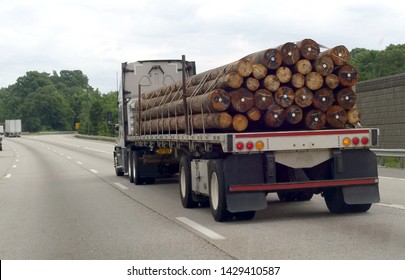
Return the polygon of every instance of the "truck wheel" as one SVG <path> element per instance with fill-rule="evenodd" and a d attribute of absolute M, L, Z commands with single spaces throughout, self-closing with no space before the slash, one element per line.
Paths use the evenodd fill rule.
<path fill-rule="evenodd" d="M 369 204 L 363 204 L 347 205 L 347 209 L 346 210 L 347 212 L 356 213 L 366 212 L 370 209 L 372 204 L 371 203 Z"/>
<path fill-rule="evenodd" d="M 303 192 L 298 192 L 297 200 L 300 201 L 308 201 L 312 199 L 313 195 L 313 193 L 312 192 L 308 192 L 302 191 Z"/>
<path fill-rule="evenodd" d="M 132 167 L 133 181 L 135 185 L 142 185 L 144 181 L 142 177 L 141 179 L 141 175 L 139 171 L 139 167 L 140 161 L 139 163 L 140 153 L 137 151 L 132 151 L 132 157 L 131 163 L 132 161 Z"/>
<path fill-rule="evenodd" d="M 123 176 L 124 174 L 124 172 L 118 168 L 117 167 L 118 163 L 118 159 L 115 150 L 114 153 L 114 164 L 116 176 Z"/>
<path fill-rule="evenodd" d="M 280 201 L 287 202 L 295 201 L 297 198 L 297 193 L 295 192 L 287 192 L 283 191 L 281 192 L 277 192 L 277 195 Z"/>
<path fill-rule="evenodd" d="M 227 209 L 226 198 L 226 193 L 224 180 L 224 176 L 221 162 L 217 161 L 212 161 L 208 168 L 209 180 L 209 194 L 210 206 L 212 214 L 214 218 L 217 222 L 221 222 L 226 220 L 230 218 L 231 214 Z"/>
<path fill-rule="evenodd" d="M 245 211 L 247 212 L 242 212 L 234 213 L 234 215 L 235 219 L 239 221 L 248 220 L 252 220 L 254 218 L 256 211 Z"/>
<path fill-rule="evenodd" d="M 128 175 L 129 181 L 132 183 L 134 183 L 134 170 L 133 170 L 134 168 L 133 163 L 134 151 L 130 151 L 129 153 L 128 164 L 129 162 L 128 167 L 129 165 Z"/>
<path fill-rule="evenodd" d="M 182 156 L 180 161 L 179 168 L 179 182 L 180 196 L 182 204 L 184 208 L 194 208 L 198 206 L 198 202 L 197 202 L 193 199 L 193 195 L 191 177 L 191 160 L 189 156 Z"/>
<path fill-rule="evenodd" d="M 346 212 L 349 205 L 344 202 L 343 194 L 341 188 L 338 188 L 334 189 L 328 190 L 324 192 L 324 199 L 328 209 L 332 213 L 336 214 L 340 213 L 344 213 Z"/>

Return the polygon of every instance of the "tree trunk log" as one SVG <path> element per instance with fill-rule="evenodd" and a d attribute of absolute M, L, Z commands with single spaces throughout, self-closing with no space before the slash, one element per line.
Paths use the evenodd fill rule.
<path fill-rule="evenodd" d="M 265 49 L 267 50 L 260 51 L 249 55 L 243 58 L 248 60 L 253 64 L 262 64 L 268 68 L 269 69 L 276 69 L 281 66 L 283 59 L 283 57 L 280 51 L 276 49 Z"/>
<path fill-rule="evenodd" d="M 291 42 L 288 42 L 282 45 L 277 48 L 281 53 L 283 58 L 283 63 L 286 65 L 294 65 L 300 58 L 300 52 L 296 44 L 295 44 Z"/>
<path fill-rule="evenodd" d="M 340 67 L 337 74 L 339 81 L 342 86 L 349 87 L 354 86 L 358 81 L 360 77 L 358 72 L 357 71 L 352 65 L 347 64 Z"/>
<path fill-rule="evenodd" d="M 316 72 L 320 73 L 321 75 L 326 77 L 327 76 L 333 72 L 334 68 L 334 64 L 332 58 L 326 55 L 325 56 L 321 56 L 316 59 L 313 63 L 313 68 L 314 68 Z"/>
<path fill-rule="evenodd" d="M 297 88 L 302 88 L 305 84 L 305 76 L 299 73 L 296 73 L 292 75 L 291 80 L 291 84 L 292 84 L 294 88 L 299 89 Z"/>
<path fill-rule="evenodd" d="M 263 81 L 263 87 L 264 87 L 272 92 L 275 92 L 280 86 L 280 82 L 276 75 L 274 75 L 270 74 L 272 75 L 267 75 Z"/>
<path fill-rule="evenodd" d="M 330 106 L 334 103 L 334 95 L 332 90 L 328 88 L 324 87 L 316 91 L 314 95 L 313 102 L 313 106 L 318 109 L 324 112 L 326 112 Z"/>
<path fill-rule="evenodd" d="M 320 54 L 322 56 L 326 55 L 331 57 L 335 65 L 340 66 L 344 65 L 348 63 L 351 57 L 349 50 L 345 47 L 345 46 L 341 45 L 325 51 Z"/>
<path fill-rule="evenodd" d="M 253 107 L 247 111 L 246 114 L 249 120 L 253 121 L 257 121 L 261 119 L 261 112 L 258 108 L 254 107 Z"/>
<path fill-rule="evenodd" d="M 246 130 L 247 126 L 248 128 L 248 122 L 249 124 L 247 117 L 241 114 L 237 114 L 232 117 L 232 125 L 233 129 L 239 132 Z"/>
<path fill-rule="evenodd" d="M 325 83 L 330 89 L 334 89 L 338 87 L 339 83 L 339 79 L 338 79 L 337 75 L 333 74 L 329 74 L 329 75 L 325 77 Z"/>
<path fill-rule="evenodd" d="M 347 111 L 347 115 L 348 121 L 349 123 L 354 125 L 360 123 L 361 119 L 361 113 L 357 108 L 353 108 Z"/>
<path fill-rule="evenodd" d="M 264 116 L 264 120 L 267 126 L 274 128 L 280 127 L 284 122 L 285 118 L 285 112 L 283 108 L 278 105 L 274 103 L 267 109 L 266 113 Z"/>
<path fill-rule="evenodd" d="M 276 72 L 276 75 L 280 82 L 281 83 L 287 83 L 291 80 L 292 74 L 290 68 L 286 67 L 279 67 Z"/>
<path fill-rule="evenodd" d="M 320 89 L 323 85 L 323 79 L 322 75 L 316 72 L 312 72 L 307 75 L 306 74 L 306 79 L 305 83 L 306 87 L 307 87 L 312 90 L 316 90 Z"/>
<path fill-rule="evenodd" d="M 300 50 L 301 56 L 309 60 L 313 60 L 317 58 L 317 57 L 320 52 L 320 47 L 318 43 L 311 39 L 305 39 L 303 40 L 296 43 L 296 44 L 299 50 Z"/>
<path fill-rule="evenodd" d="M 336 98 L 339 105 L 343 107 L 344 109 L 348 110 L 352 108 L 353 108 L 356 103 L 356 93 L 350 88 L 344 88 L 340 90 L 339 90 L 337 94 L 336 93 Z"/>
<path fill-rule="evenodd" d="M 260 80 L 266 77 L 267 75 L 267 67 L 262 64 L 254 64 L 252 73 L 253 77 L 259 80 Z"/>
<path fill-rule="evenodd" d="M 301 75 L 306 75 L 310 73 L 311 72 L 313 67 L 312 66 L 311 62 L 307 59 L 301 59 L 295 64 L 294 68 L 297 72 L 303 74 Z"/>
<path fill-rule="evenodd" d="M 302 108 L 305 108 L 311 106 L 313 102 L 313 92 L 309 89 L 306 86 L 295 91 L 295 103 Z"/>
<path fill-rule="evenodd" d="M 251 91 L 255 91 L 259 88 L 260 84 L 259 80 L 255 78 L 251 77 L 247 77 L 249 78 L 245 78 L 245 82 L 244 83 L 246 88 Z"/>
<path fill-rule="evenodd" d="M 294 92 L 291 88 L 286 86 L 281 86 L 276 92 L 274 96 L 274 98 L 277 104 L 284 108 L 286 108 L 292 105 L 295 97 Z"/>
<path fill-rule="evenodd" d="M 333 105 L 327 110 L 326 115 L 327 122 L 331 127 L 336 128 L 343 128 L 347 121 L 347 115 L 346 110 L 342 107 L 338 105 Z"/>
<path fill-rule="evenodd" d="M 317 109 L 312 109 L 314 110 L 310 110 L 305 116 L 305 126 L 309 129 L 315 130 L 319 130 L 324 128 L 326 123 L 326 114 L 321 111 Z"/>
<path fill-rule="evenodd" d="M 254 100 L 253 93 L 247 89 L 245 88 L 241 88 L 236 90 L 229 92 L 229 94 L 231 101 L 232 108 L 237 112 L 241 113 L 246 112 L 254 106 Z"/>
<path fill-rule="evenodd" d="M 291 105 L 291 106 L 285 109 L 286 118 L 286 122 L 294 125 L 299 123 L 302 120 L 303 116 L 303 112 L 301 108 L 299 106 L 295 105 Z"/>
<path fill-rule="evenodd" d="M 221 77 L 217 80 L 208 81 L 201 86 L 195 86 L 187 88 L 186 92 L 187 96 L 204 94 L 202 93 L 209 91 L 210 91 L 214 89 L 224 89 L 228 90 L 237 89 L 241 87 L 243 83 L 243 77 L 239 74 L 235 72 L 233 72 Z"/>
<path fill-rule="evenodd" d="M 261 110 L 266 110 L 272 103 L 273 105 L 274 99 L 272 94 L 270 90 L 265 89 L 259 89 L 255 92 L 254 97 L 254 101 L 255 107 Z"/>

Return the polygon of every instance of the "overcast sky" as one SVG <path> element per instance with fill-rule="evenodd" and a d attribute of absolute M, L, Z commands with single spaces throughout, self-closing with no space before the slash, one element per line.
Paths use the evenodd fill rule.
<path fill-rule="evenodd" d="M 32 70 L 49 73 L 62 70 L 81 70 L 88 76 L 90 85 L 105 93 L 117 89 L 116 76 L 120 69 L 120 63 L 151 59 L 181 59 L 181 55 L 185 53 L 187 59 L 196 61 L 198 73 L 236 60 L 248 54 L 264 49 L 278 46 L 284 43 L 310 38 L 325 46 L 330 47 L 343 44 L 351 50 L 357 47 L 380 50 L 391 44 L 405 44 L 405 2 L 398 0 L 340 0 L 336 1 L 314 0 L 235 0 L 231 1 L 211 0 L 79 0 L 0 0 L 0 88 L 15 83 L 17 78 Z"/>

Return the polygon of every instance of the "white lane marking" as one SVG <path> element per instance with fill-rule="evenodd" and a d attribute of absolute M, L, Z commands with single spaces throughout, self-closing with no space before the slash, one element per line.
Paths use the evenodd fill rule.
<path fill-rule="evenodd" d="M 6 175 L 5 178 L 9 179 L 10 177 L 11 179 L 12 174 L 10 173 Z"/>
<path fill-rule="evenodd" d="M 389 177 L 379 176 L 379 178 L 384 179 L 392 180 L 396 180 L 405 181 L 405 178 L 401 178 Z"/>
<path fill-rule="evenodd" d="M 79 148 L 81 147 L 78 145 L 66 143 L 63 144 L 66 145 L 67 145 Z"/>
<path fill-rule="evenodd" d="M 70 160 L 73 158 L 69 156 L 65 157 Z"/>
<path fill-rule="evenodd" d="M 193 221 L 185 217 L 176 217 L 176 219 L 192 228 L 210 238 L 216 240 L 224 240 L 227 239 L 223 236 L 213 231 L 208 228 Z"/>
<path fill-rule="evenodd" d="M 19 159 L 16 159 L 16 162 L 19 162 Z"/>
<path fill-rule="evenodd" d="M 124 190 L 128 190 L 129 188 L 117 182 L 118 183 L 115 183 L 113 184 Z"/>
<path fill-rule="evenodd" d="M 64 154 L 62 153 L 58 153 L 62 156 L 64 156 Z"/>
<path fill-rule="evenodd" d="M 94 151 L 107 154 L 111 154 L 111 152 L 108 152 L 100 150 L 87 147 L 83 147 L 83 149 L 90 150 L 90 151 Z"/>
<path fill-rule="evenodd" d="M 80 165 L 81 165 L 85 164 L 79 161 L 75 162 Z"/>
<path fill-rule="evenodd" d="M 396 204 L 390 204 L 376 203 L 376 205 L 384 207 L 392 208 L 396 209 L 405 210 L 405 206 Z"/>
<path fill-rule="evenodd" d="M 18 158 L 21 156 L 18 154 L 15 156 Z"/>
<path fill-rule="evenodd" d="M 13 165 L 12 168 L 16 168 L 17 166 L 18 165 Z"/>
<path fill-rule="evenodd" d="M 98 172 L 98 171 L 94 169 L 90 169 L 91 172 L 95 174 L 99 173 Z"/>

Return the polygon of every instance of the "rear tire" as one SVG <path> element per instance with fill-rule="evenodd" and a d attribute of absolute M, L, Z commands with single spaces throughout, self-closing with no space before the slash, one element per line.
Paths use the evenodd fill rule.
<path fill-rule="evenodd" d="M 244 212 L 234 213 L 234 216 L 236 220 L 241 221 L 252 220 L 254 218 L 256 211 L 248 211 Z"/>
<path fill-rule="evenodd" d="M 327 207 L 331 213 L 337 214 L 341 213 L 345 213 L 348 206 L 344 201 L 342 189 L 340 188 L 334 188 L 336 189 L 331 189 L 324 192 L 324 199 L 327 206 Z"/>
<path fill-rule="evenodd" d="M 180 196 L 182 204 L 184 208 L 194 208 L 198 206 L 198 202 L 195 201 L 193 197 L 192 185 L 191 176 L 191 160 L 189 156 L 182 156 L 180 161 L 179 168 L 179 184 Z"/>
<path fill-rule="evenodd" d="M 228 220 L 231 216 L 230 212 L 227 209 L 226 194 L 222 164 L 220 161 L 212 161 L 208 167 L 209 179 L 209 194 L 210 206 L 212 214 L 216 222 L 222 222 Z"/>
<path fill-rule="evenodd" d="M 355 213 L 359 213 L 366 212 L 371 208 L 372 204 L 371 203 L 369 204 L 361 204 L 351 205 L 347 205 L 347 212 Z"/>
<path fill-rule="evenodd" d="M 117 168 L 118 162 L 118 160 L 116 152 L 114 150 L 114 164 L 115 172 L 116 176 L 124 176 L 124 172 L 121 169 Z"/>
<path fill-rule="evenodd" d="M 129 166 L 128 175 L 129 181 L 132 183 L 134 183 L 134 176 L 133 163 L 134 165 L 133 161 L 134 153 L 136 151 L 130 151 L 129 154 L 128 162 L 129 160 L 128 168 Z"/>

